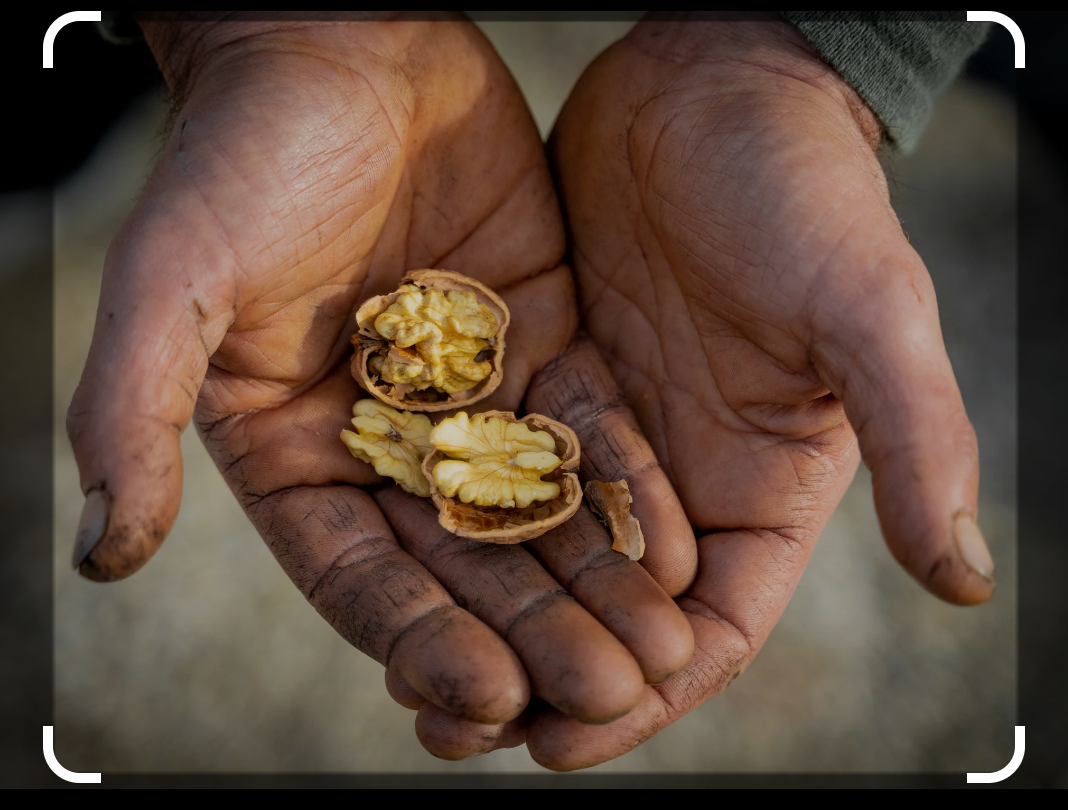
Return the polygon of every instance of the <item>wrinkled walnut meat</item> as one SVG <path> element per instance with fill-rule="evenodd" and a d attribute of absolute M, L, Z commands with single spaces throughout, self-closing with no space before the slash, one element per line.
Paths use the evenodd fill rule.
<path fill-rule="evenodd" d="M 491 411 L 470 417 L 464 412 L 443 420 L 429 434 L 434 449 L 423 461 L 423 471 L 430 484 L 431 497 L 438 508 L 440 525 L 456 535 L 485 542 L 509 544 L 531 539 L 568 520 L 580 507 L 582 495 L 576 471 L 580 457 L 579 443 L 573 431 L 563 424 L 533 413 L 520 420 L 508 412 Z"/>
<path fill-rule="evenodd" d="M 428 438 L 432 428 L 430 420 L 425 415 L 400 412 L 373 399 L 362 399 L 354 404 L 352 423 L 357 432 L 343 430 L 340 437 L 355 458 L 371 463 L 379 475 L 393 479 L 406 491 L 422 497 L 430 497 L 430 487 L 421 467 L 424 457 L 434 449 Z"/>
<path fill-rule="evenodd" d="M 511 317 L 502 299 L 482 284 L 452 271 L 427 269 L 408 272 L 399 289 L 389 295 L 373 297 L 362 305 L 355 316 L 360 329 L 353 341 L 357 347 L 352 363 L 352 374 L 363 388 L 380 400 L 402 410 L 433 412 L 472 404 L 495 391 L 503 375 L 504 336 Z"/>
<path fill-rule="evenodd" d="M 608 527 L 613 538 L 612 549 L 627 555 L 632 560 L 638 560 L 644 555 L 645 543 L 639 521 L 630 514 L 630 506 L 632 500 L 626 480 L 610 483 L 591 480 L 585 485 L 585 494 L 594 512 L 602 518 Z"/>

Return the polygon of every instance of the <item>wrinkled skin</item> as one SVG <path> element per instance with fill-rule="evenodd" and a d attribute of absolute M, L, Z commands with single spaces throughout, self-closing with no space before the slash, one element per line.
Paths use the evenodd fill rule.
<path fill-rule="evenodd" d="M 663 23 L 643 25 L 589 70 L 559 123 L 552 144 L 571 236 L 585 323 L 637 413 L 700 536 L 699 577 L 679 601 L 694 628 L 697 650 L 692 664 L 664 685 L 650 688 L 640 708 L 608 727 L 583 727 L 551 710 L 534 722 L 529 743 L 533 757 L 553 768 L 584 767 L 621 754 L 726 686 L 753 659 L 786 606 L 821 531 L 854 474 L 859 454 L 872 471 L 879 522 L 894 557 L 934 594 L 957 604 L 978 604 L 993 594 L 992 562 L 966 515 L 975 516 L 978 479 L 977 446 L 942 342 L 932 282 L 899 226 L 875 152 L 879 130 L 873 114 L 837 74 L 821 65 L 802 38 L 784 23 Z"/>
<path fill-rule="evenodd" d="M 662 685 L 648 687 L 640 707 L 607 726 L 582 725 L 549 708 L 500 729 L 505 744 L 525 733 L 531 756 L 547 767 L 563 770 L 589 767 L 627 752 L 722 689 L 747 667 L 782 614 L 824 526 L 863 459 L 872 471 L 877 511 L 890 551 L 932 593 L 955 604 L 978 604 L 993 594 L 993 564 L 974 523 L 978 480 L 977 446 L 942 341 L 931 280 L 900 228 L 877 157 L 878 119 L 843 80 L 823 64 L 798 33 L 782 22 L 648 22 L 640 24 L 587 70 L 558 119 L 550 144 L 579 284 L 583 322 L 627 396 L 698 533 L 699 572 L 679 601 L 693 627 L 697 649 L 689 666 Z M 424 739 L 446 740 L 454 751 L 489 747 L 473 727 L 435 712 L 434 722 L 417 727 Z"/>
<path fill-rule="evenodd" d="M 588 339 L 570 340 L 575 324 L 560 221 L 532 125 L 502 67 L 468 28 L 415 41 L 417 25 L 338 51 L 321 30 L 282 42 L 251 36 L 201 59 L 169 149 L 109 256 L 93 352 L 70 418 L 85 491 L 101 490 L 112 508 L 106 535 L 80 569 L 92 578 L 115 578 L 133 572 L 163 539 L 178 506 L 177 433 L 194 409 L 208 448 L 283 566 L 320 612 L 359 648 L 387 664 L 386 687 L 395 700 L 418 711 L 415 733 L 432 754 L 455 759 L 526 742 L 534 759 L 555 770 L 587 767 L 624 753 L 726 686 L 758 652 L 794 591 L 816 539 L 863 458 L 873 471 L 877 511 L 892 554 L 931 591 L 961 605 L 990 598 L 993 568 L 974 524 L 978 470 L 975 440 L 944 352 L 930 279 L 898 227 L 875 154 L 879 125 L 860 99 L 784 23 L 643 23 L 587 70 L 561 115 L 550 144 Z M 336 440 L 357 391 L 341 368 L 351 311 L 361 299 L 390 290 L 405 268 L 459 265 L 503 294 L 514 315 L 504 384 L 482 409 L 524 407 L 570 424 L 583 442 L 583 476 L 628 481 L 650 547 L 642 567 L 604 551 L 604 536 L 588 511 L 522 548 L 463 543 L 442 532 L 431 508 L 395 488 L 359 489 L 375 483 Z M 329 142 L 339 120 L 360 138 Z M 584 667 L 580 684 L 564 677 L 572 664 Z"/>
<path fill-rule="evenodd" d="M 517 409 L 535 374 L 554 358 L 571 357 L 610 380 L 597 354 L 574 342 L 577 316 L 572 274 L 562 263 L 565 235 L 542 144 L 518 89 L 491 47 L 469 22 L 392 22 L 338 24 L 144 24 L 144 30 L 180 105 L 171 137 L 142 195 L 109 250 L 91 353 L 67 420 L 87 502 L 73 561 L 86 578 L 107 582 L 133 574 L 156 550 L 177 516 L 182 477 L 178 435 L 192 419 L 230 487 L 286 572 L 315 608 L 350 642 L 388 667 L 389 677 L 444 713 L 482 723 L 504 723 L 520 715 L 532 693 L 580 721 L 607 722 L 635 707 L 647 682 L 659 682 L 690 660 L 693 636 L 683 614 L 643 568 L 610 552 L 608 535 L 595 523 L 562 528 L 540 563 L 526 548 L 486 547 L 443 533 L 430 506 L 375 476 L 371 466 L 353 458 L 338 437 L 361 393 L 349 372 L 355 309 L 368 297 L 394 290 L 406 271 L 429 266 L 460 270 L 499 291 L 513 312 L 504 383 L 481 408 Z M 693 577 L 694 538 L 669 484 L 625 409 L 614 414 L 626 434 L 616 445 L 631 456 L 593 447 L 592 459 L 644 483 L 653 524 L 660 523 L 681 548 L 683 586 Z M 606 430 L 596 397 L 612 397 L 611 387 L 578 394 L 577 430 L 589 436 Z M 567 375 L 548 382 L 566 395 Z"/>

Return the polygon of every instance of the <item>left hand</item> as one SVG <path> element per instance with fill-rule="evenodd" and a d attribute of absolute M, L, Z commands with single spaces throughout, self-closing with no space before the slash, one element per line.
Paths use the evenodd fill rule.
<path fill-rule="evenodd" d="M 698 578 L 678 601 L 692 624 L 697 647 L 691 664 L 664 684 L 648 687 L 639 708 L 606 726 L 583 725 L 549 708 L 530 720 L 526 741 L 534 759 L 562 771 L 591 766 L 627 752 L 725 687 L 752 661 L 785 609 L 822 529 L 850 482 L 862 455 L 873 474 L 876 507 L 888 546 L 897 560 L 936 596 L 958 604 L 980 604 L 993 593 L 993 564 L 975 521 L 978 478 L 977 446 L 942 342 L 932 281 L 900 228 L 876 154 L 881 126 L 863 100 L 785 22 L 643 22 L 585 72 L 559 119 L 550 144 L 569 230 L 585 325 L 610 365 L 699 534 Z"/>

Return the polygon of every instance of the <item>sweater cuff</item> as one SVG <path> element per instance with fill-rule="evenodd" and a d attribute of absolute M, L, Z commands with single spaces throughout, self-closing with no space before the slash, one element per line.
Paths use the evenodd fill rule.
<path fill-rule="evenodd" d="M 933 112 L 936 99 L 960 73 L 966 61 L 980 46 L 990 30 L 990 23 L 967 22 L 965 12 L 921 11 L 890 12 L 824 11 L 780 11 L 781 15 L 804 35 L 827 62 L 860 94 L 883 123 L 888 139 L 900 152 L 909 153 L 915 148 Z"/>

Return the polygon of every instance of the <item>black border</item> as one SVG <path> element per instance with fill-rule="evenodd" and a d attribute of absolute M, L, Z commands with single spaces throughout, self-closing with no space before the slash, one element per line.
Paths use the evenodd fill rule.
<path fill-rule="evenodd" d="M 1059 217 L 1068 211 L 1068 174 L 1061 151 L 1061 175 L 1052 179 L 1037 156 L 1057 149 L 1038 132 L 1021 128 L 1019 142 L 1019 500 L 1019 638 L 1018 723 L 1027 728 L 1027 753 L 1017 774 L 996 786 L 1068 786 L 1063 730 L 1066 725 L 1064 617 L 1068 614 L 1068 590 L 1058 580 L 1068 568 L 1068 545 L 1060 540 L 1062 485 L 1068 460 L 1060 427 L 1068 382 L 1068 326 L 1062 313 L 1068 297 L 1064 272 L 1068 265 L 1068 223 Z M 46 472 L 5 469 L 5 478 L 21 474 L 24 484 L 47 492 L 48 516 L 26 514 L 26 504 L 12 501 L 10 487 L 0 489 L 7 539 L 0 576 L 4 609 L 5 664 L 0 669 L 0 688 L 5 696 L 3 731 L 6 752 L 26 752 L 26 756 L 6 756 L 2 784 L 13 786 L 71 787 L 50 773 L 41 753 L 42 725 L 53 723 L 52 474 L 52 280 L 49 274 L 18 289 L 19 300 L 0 302 L 0 320 L 12 305 L 31 312 L 38 329 L 31 334 L 6 334 L 1 349 L 5 369 L 15 368 L 15 386 L 0 401 L 0 440 L 33 434 L 35 451 L 47 458 Z M 460 787 L 652 787 L 966 787 L 964 774 L 544 774 L 522 775 L 494 774 L 106 774 L 100 787 L 409 787 L 438 789 Z M 1041 86 L 1042 77 L 1063 75 L 1056 53 L 1032 48 L 1027 51 L 1027 69 L 1015 72 L 1021 98 Z M 477 19 L 634 19 L 633 13 L 524 13 L 470 12 Z M 52 209 L 43 205 L 34 238 L 52 245 Z M 24 63 L 39 72 L 40 34 L 34 30 Z M 39 85 L 47 95 L 48 78 Z M 36 535 L 22 527 L 37 527 Z"/>

